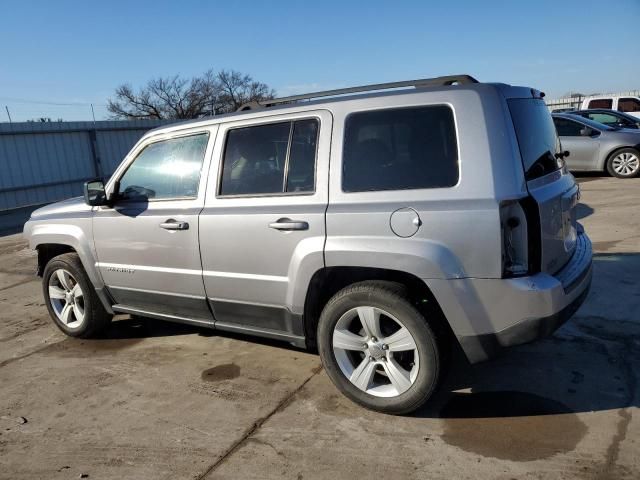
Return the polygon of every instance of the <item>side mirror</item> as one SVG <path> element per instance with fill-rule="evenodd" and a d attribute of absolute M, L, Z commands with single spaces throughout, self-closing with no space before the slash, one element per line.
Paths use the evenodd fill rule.
<path fill-rule="evenodd" d="M 108 204 L 108 200 L 106 195 L 104 183 L 102 179 L 94 179 L 84 183 L 84 197 L 85 203 L 91 206 L 100 206 Z"/>
<path fill-rule="evenodd" d="M 585 127 L 580 130 L 580 136 L 592 136 L 595 132 L 592 128 L 588 127 Z"/>

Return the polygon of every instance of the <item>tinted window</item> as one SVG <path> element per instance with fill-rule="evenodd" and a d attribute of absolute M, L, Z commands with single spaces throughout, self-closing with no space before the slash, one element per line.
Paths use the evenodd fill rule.
<path fill-rule="evenodd" d="M 520 151 L 524 169 L 528 180 L 557 170 L 560 166 L 556 159 L 555 154 L 559 152 L 559 144 L 555 127 L 548 109 L 543 100 L 539 99 L 510 99 L 508 103 Z M 536 168 L 532 170 L 535 164 Z"/>
<path fill-rule="evenodd" d="M 220 193 L 224 195 L 235 194 L 257 194 L 282 192 L 286 158 L 291 122 L 285 122 L 230 130 L 227 137 L 224 160 Z"/>
<path fill-rule="evenodd" d="M 120 198 L 126 200 L 164 199 L 190 197 L 197 197 L 201 170 L 208 139 L 208 134 L 200 134 L 156 142 L 149 145 L 142 150 L 120 179 Z"/>
<path fill-rule="evenodd" d="M 640 112 L 640 100 L 633 98 L 620 98 L 618 101 L 618 110 L 622 112 Z"/>
<path fill-rule="evenodd" d="M 588 105 L 588 108 L 594 108 L 611 109 L 612 107 L 612 99 L 598 99 L 594 100 L 591 100 Z"/>
<path fill-rule="evenodd" d="M 293 132 L 289 158 L 289 164 L 287 172 L 286 192 L 308 192 L 314 190 L 315 178 L 315 165 L 316 149 L 318 130 L 318 124 L 317 120 L 305 120 L 295 122 Z"/>
<path fill-rule="evenodd" d="M 306 192 L 314 190 L 315 162 L 318 124 L 316 120 L 293 121 L 234 129 L 230 130 L 227 136 L 220 189 L 220 195 L 276 194 L 287 192 Z"/>
<path fill-rule="evenodd" d="M 585 126 L 577 122 L 562 118 L 554 118 L 553 120 L 557 130 L 558 136 L 580 136 L 580 132 Z"/>
<path fill-rule="evenodd" d="M 445 106 L 425 107 L 371 111 L 349 115 L 346 121 L 343 160 L 343 170 L 342 187 L 345 192 L 450 187 L 457 183 L 459 174 L 456 138 L 453 114 L 450 108 Z"/>

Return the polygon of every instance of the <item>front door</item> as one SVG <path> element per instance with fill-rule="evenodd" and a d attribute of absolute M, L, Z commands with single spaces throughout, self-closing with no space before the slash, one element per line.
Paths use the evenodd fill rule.
<path fill-rule="evenodd" d="M 208 150 L 215 137 L 215 127 L 185 132 L 171 137 L 152 138 L 138 147 L 113 176 L 119 180 L 119 193 L 113 207 L 98 207 L 93 220 L 94 239 L 99 269 L 109 291 L 117 304 L 113 309 L 121 312 L 151 314 L 162 318 L 212 323 L 212 318 L 207 305 L 204 291 L 198 241 L 198 216 L 204 204 Z"/>
<path fill-rule="evenodd" d="M 278 338 L 298 340 L 303 336 L 301 317 L 304 302 L 299 300 L 299 287 L 306 289 L 305 281 L 295 276 L 324 267 L 325 215 L 328 199 L 328 163 L 331 129 L 331 114 L 325 111 L 313 111 L 291 115 L 275 116 L 259 120 L 239 121 L 221 125 L 214 150 L 206 205 L 200 217 L 200 237 L 205 289 L 214 313 L 216 328 L 257 333 Z"/>

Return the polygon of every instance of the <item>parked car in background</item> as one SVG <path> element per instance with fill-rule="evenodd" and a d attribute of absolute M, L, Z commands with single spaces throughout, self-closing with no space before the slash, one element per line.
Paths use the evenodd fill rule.
<path fill-rule="evenodd" d="M 563 113 L 569 113 L 580 116 L 611 127 L 635 129 L 640 129 L 640 118 L 619 111 L 603 109 L 590 109 L 588 110 L 568 110 Z M 562 113 L 556 110 L 555 109 L 554 113 Z"/>
<path fill-rule="evenodd" d="M 602 109 L 615 110 L 629 114 L 640 119 L 640 97 L 623 95 L 603 95 L 601 96 L 592 96 L 584 99 L 581 106 L 580 110 L 597 109 Z"/>
<path fill-rule="evenodd" d="M 134 147 L 106 184 L 99 180 L 86 183 L 85 196 L 35 210 L 23 233 L 37 252 L 45 304 L 54 323 L 68 336 L 90 337 L 108 325 L 114 313 L 125 313 L 272 338 L 319 350 L 326 374 L 345 395 L 368 408 L 395 414 L 413 411 L 429 399 L 445 370 L 447 352 L 456 341 L 472 363 L 485 360 L 504 348 L 547 336 L 571 316 L 585 299 L 591 282 L 592 244 L 575 218 L 579 188 L 563 164 L 558 137 L 541 93 L 531 88 L 478 82 L 470 76 L 453 76 L 327 91 L 250 104 L 237 113 L 173 125 L 148 132 Z"/>
<path fill-rule="evenodd" d="M 564 158 L 569 169 L 575 171 L 606 171 L 617 178 L 631 178 L 637 176 L 640 169 L 640 131 L 611 127 L 571 113 L 553 113 L 552 118 L 562 145 L 562 149 L 570 152 L 569 156 Z"/>

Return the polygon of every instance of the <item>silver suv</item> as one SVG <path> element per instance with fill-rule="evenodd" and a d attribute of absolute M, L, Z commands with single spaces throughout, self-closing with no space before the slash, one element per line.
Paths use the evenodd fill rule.
<path fill-rule="evenodd" d="M 443 373 L 448 350 L 457 342 L 471 363 L 485 360 L 503 348 L 549 335 L 582 304 L 591 283 L 591 243 L 575 219 L 579 189 L 564 165 L 555 127 L 538 90 L 479 82 L 465 75 L 321 92 L 248 105 L 238 113 L 173 125 L 148 132 L 134 147 L 106 184 L 99 180 L 87 182 L 84 196 L 37 209 L 25 226 L 25 235 L 37 252 L 45 302 L 55 324 L 69 336 L 86 337 L 98 334 L 118 312 L 279 339 L 303 348 L 318 349 L 328 376 L 347 397 L 369 408 L 399 415 L 416 409 L 430 397 Z"/>

